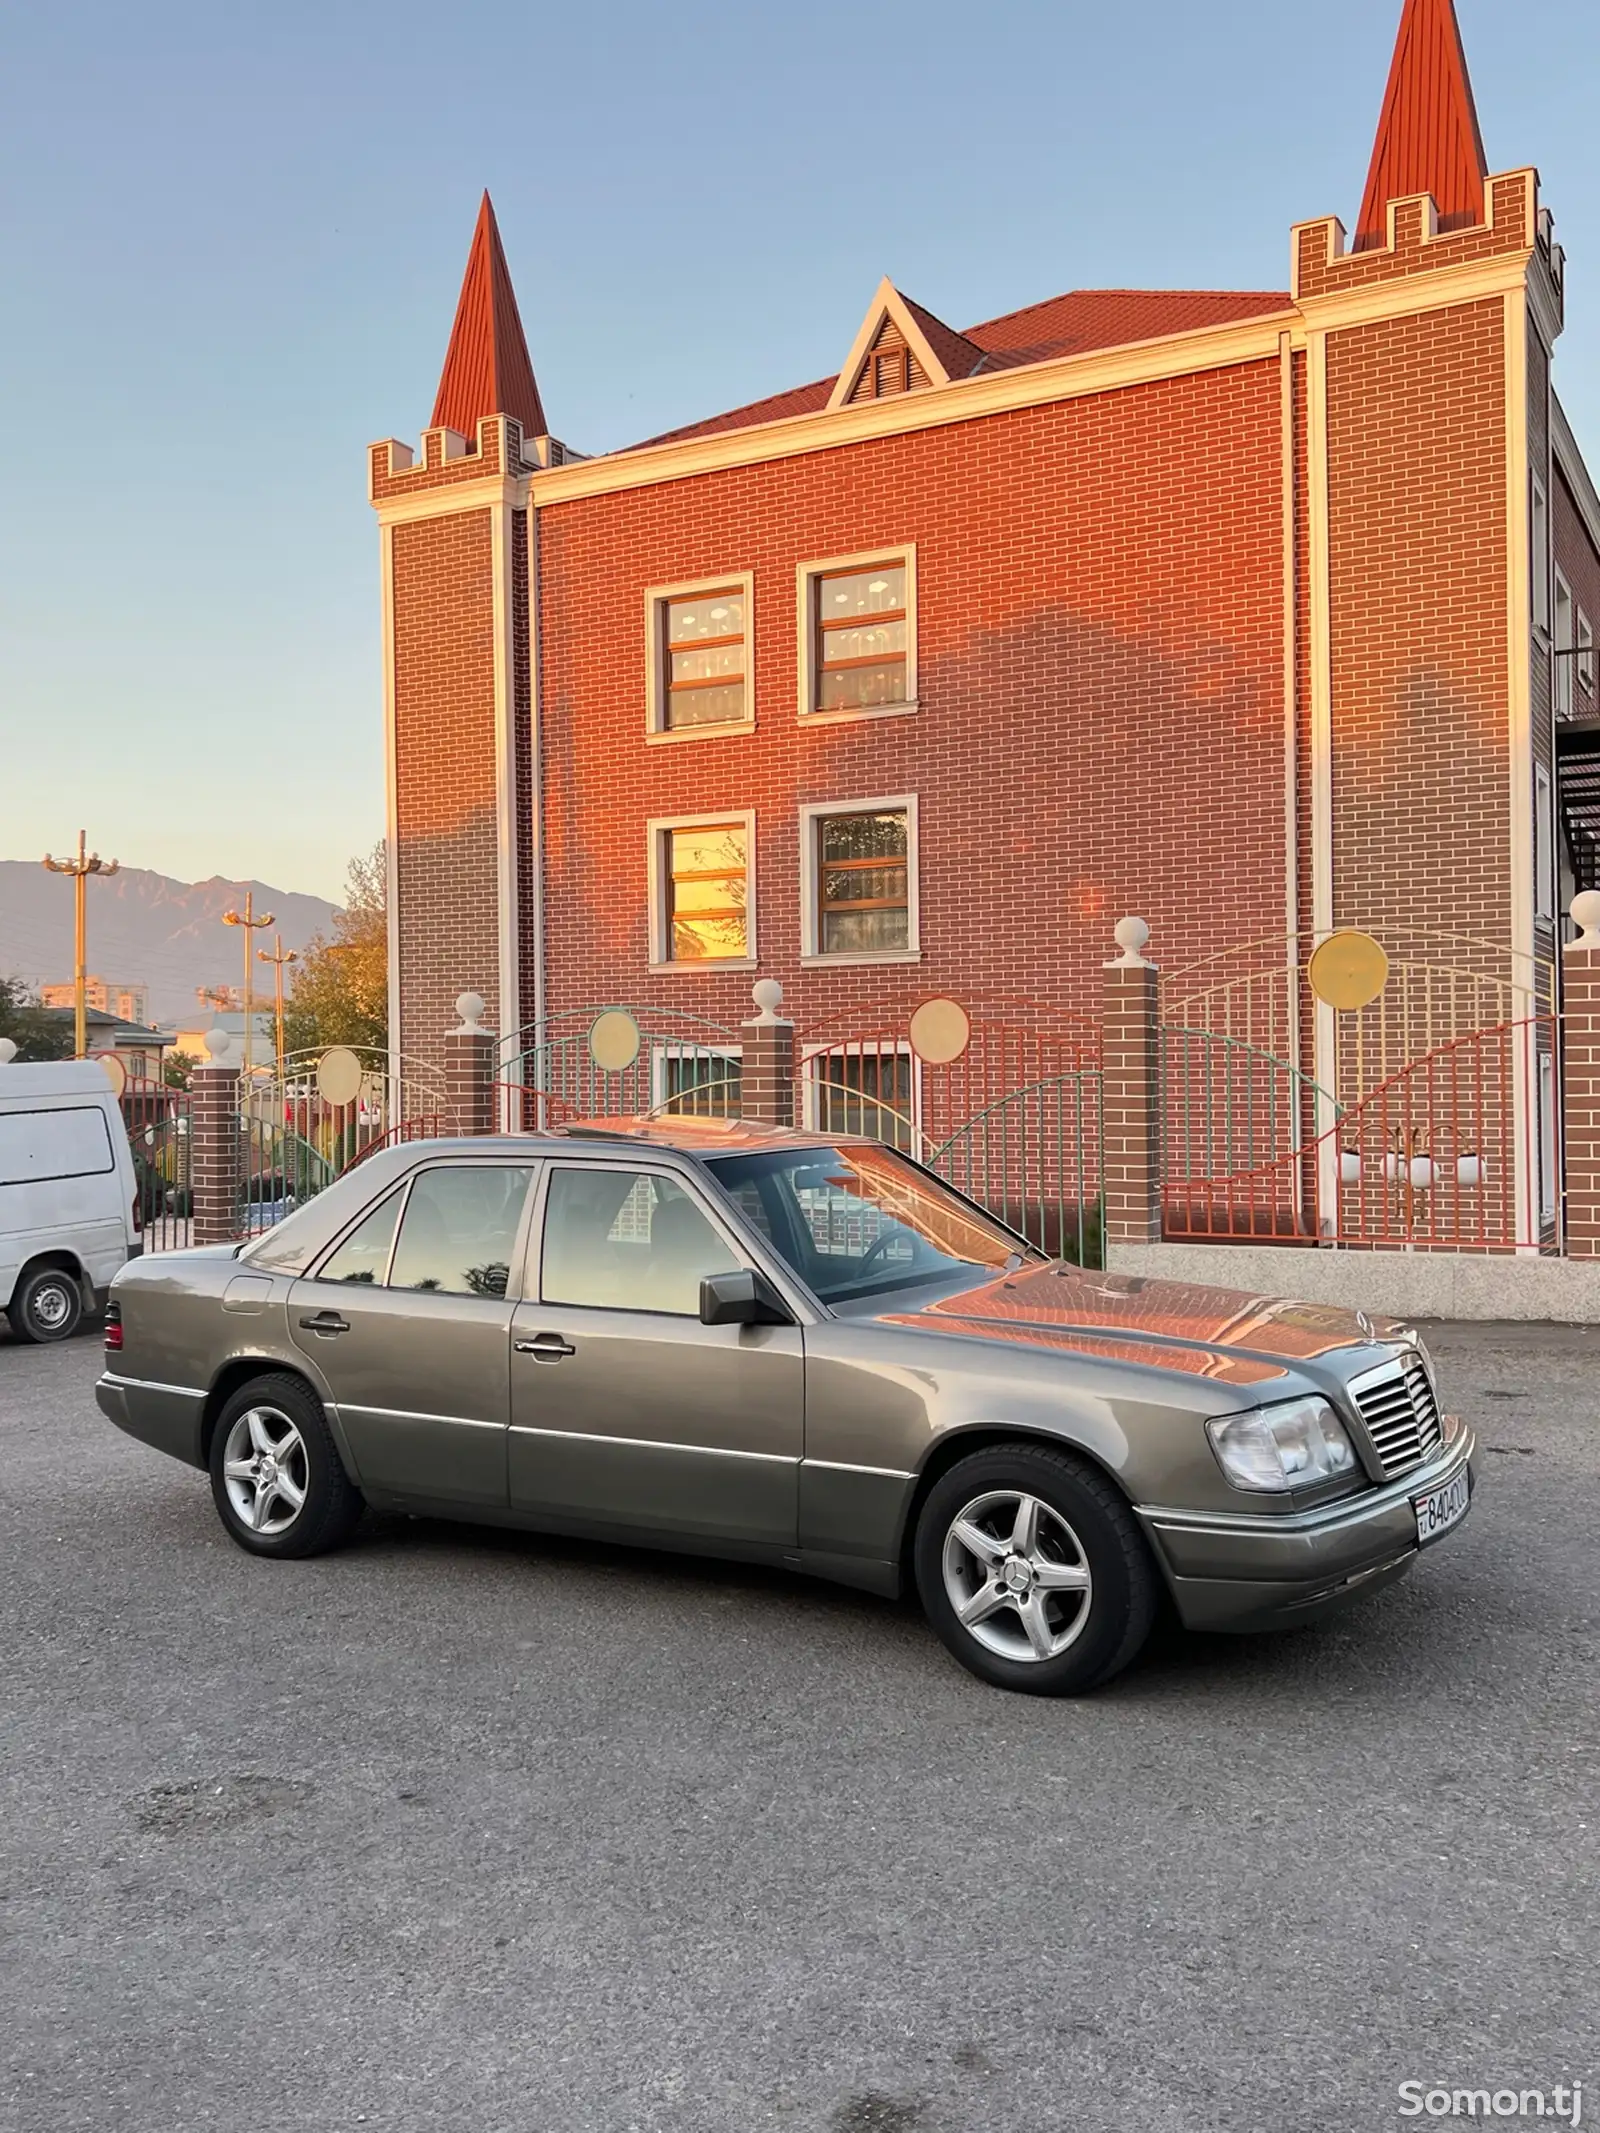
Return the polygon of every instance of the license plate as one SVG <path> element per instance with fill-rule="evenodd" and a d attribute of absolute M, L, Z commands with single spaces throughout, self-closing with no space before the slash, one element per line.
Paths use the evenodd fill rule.
<path fill-rule="evenodd" d="M 1464 1470 L 1449 1482 L 1434 1490 L 1413 1499 L 1419 1546 L 1425 1546 L 1440 1537 L 1464 1517 L 1470 1503 L 1470 1480 L 1468 1472 Z"/>

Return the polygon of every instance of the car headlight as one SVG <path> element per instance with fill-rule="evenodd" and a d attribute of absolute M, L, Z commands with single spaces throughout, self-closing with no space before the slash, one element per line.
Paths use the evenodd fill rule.
<path fill-rule="evenodd" d="M 1207 1434 L 1226 1477 L 1239 1488 L 1259 1492 L 1281 1492 L 1314 1485 L 1351 1472 L 1356 1465 L 1354 1446 L 1331 1406 L 1323 1398 L 1305 1397 L 1206 1422 Z"/>

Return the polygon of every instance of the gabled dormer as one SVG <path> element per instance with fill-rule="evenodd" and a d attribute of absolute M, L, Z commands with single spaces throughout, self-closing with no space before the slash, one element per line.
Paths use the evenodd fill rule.
<path fill-rule="evenodd" d="M 949 383 L 972 375 L 984 361 L 984 350 L 900 293 L 886 277 L 880 284 L 826 404 L 832 409 Z"/>

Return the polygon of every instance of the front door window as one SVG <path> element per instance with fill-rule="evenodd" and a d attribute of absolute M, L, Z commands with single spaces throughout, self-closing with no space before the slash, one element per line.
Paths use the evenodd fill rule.
<path fill-rule="evenodd" d="M 701 1279 L 737 1268 L 739 1261 L 704 1211 L 678 1181 L 664 1174 L 586 1166 L 556 1169 L 551 1176 L 545 1219 L 540 1292 L 544 1303 L 646 1311 L 698 1318 Z"/>

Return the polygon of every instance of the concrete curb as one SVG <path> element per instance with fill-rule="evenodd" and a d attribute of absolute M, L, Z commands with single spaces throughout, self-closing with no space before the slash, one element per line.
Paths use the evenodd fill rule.
<path fill-rule="evenodd" d="M 1406 1318 L 1548 1322 L 1600 1326 L 1600 1262 L 1553 1257 L 1410 1253 L 1241 1245 L 1111 1243 L 1108 1256 L 1111 1272 L 1211 1284 Z"/>

